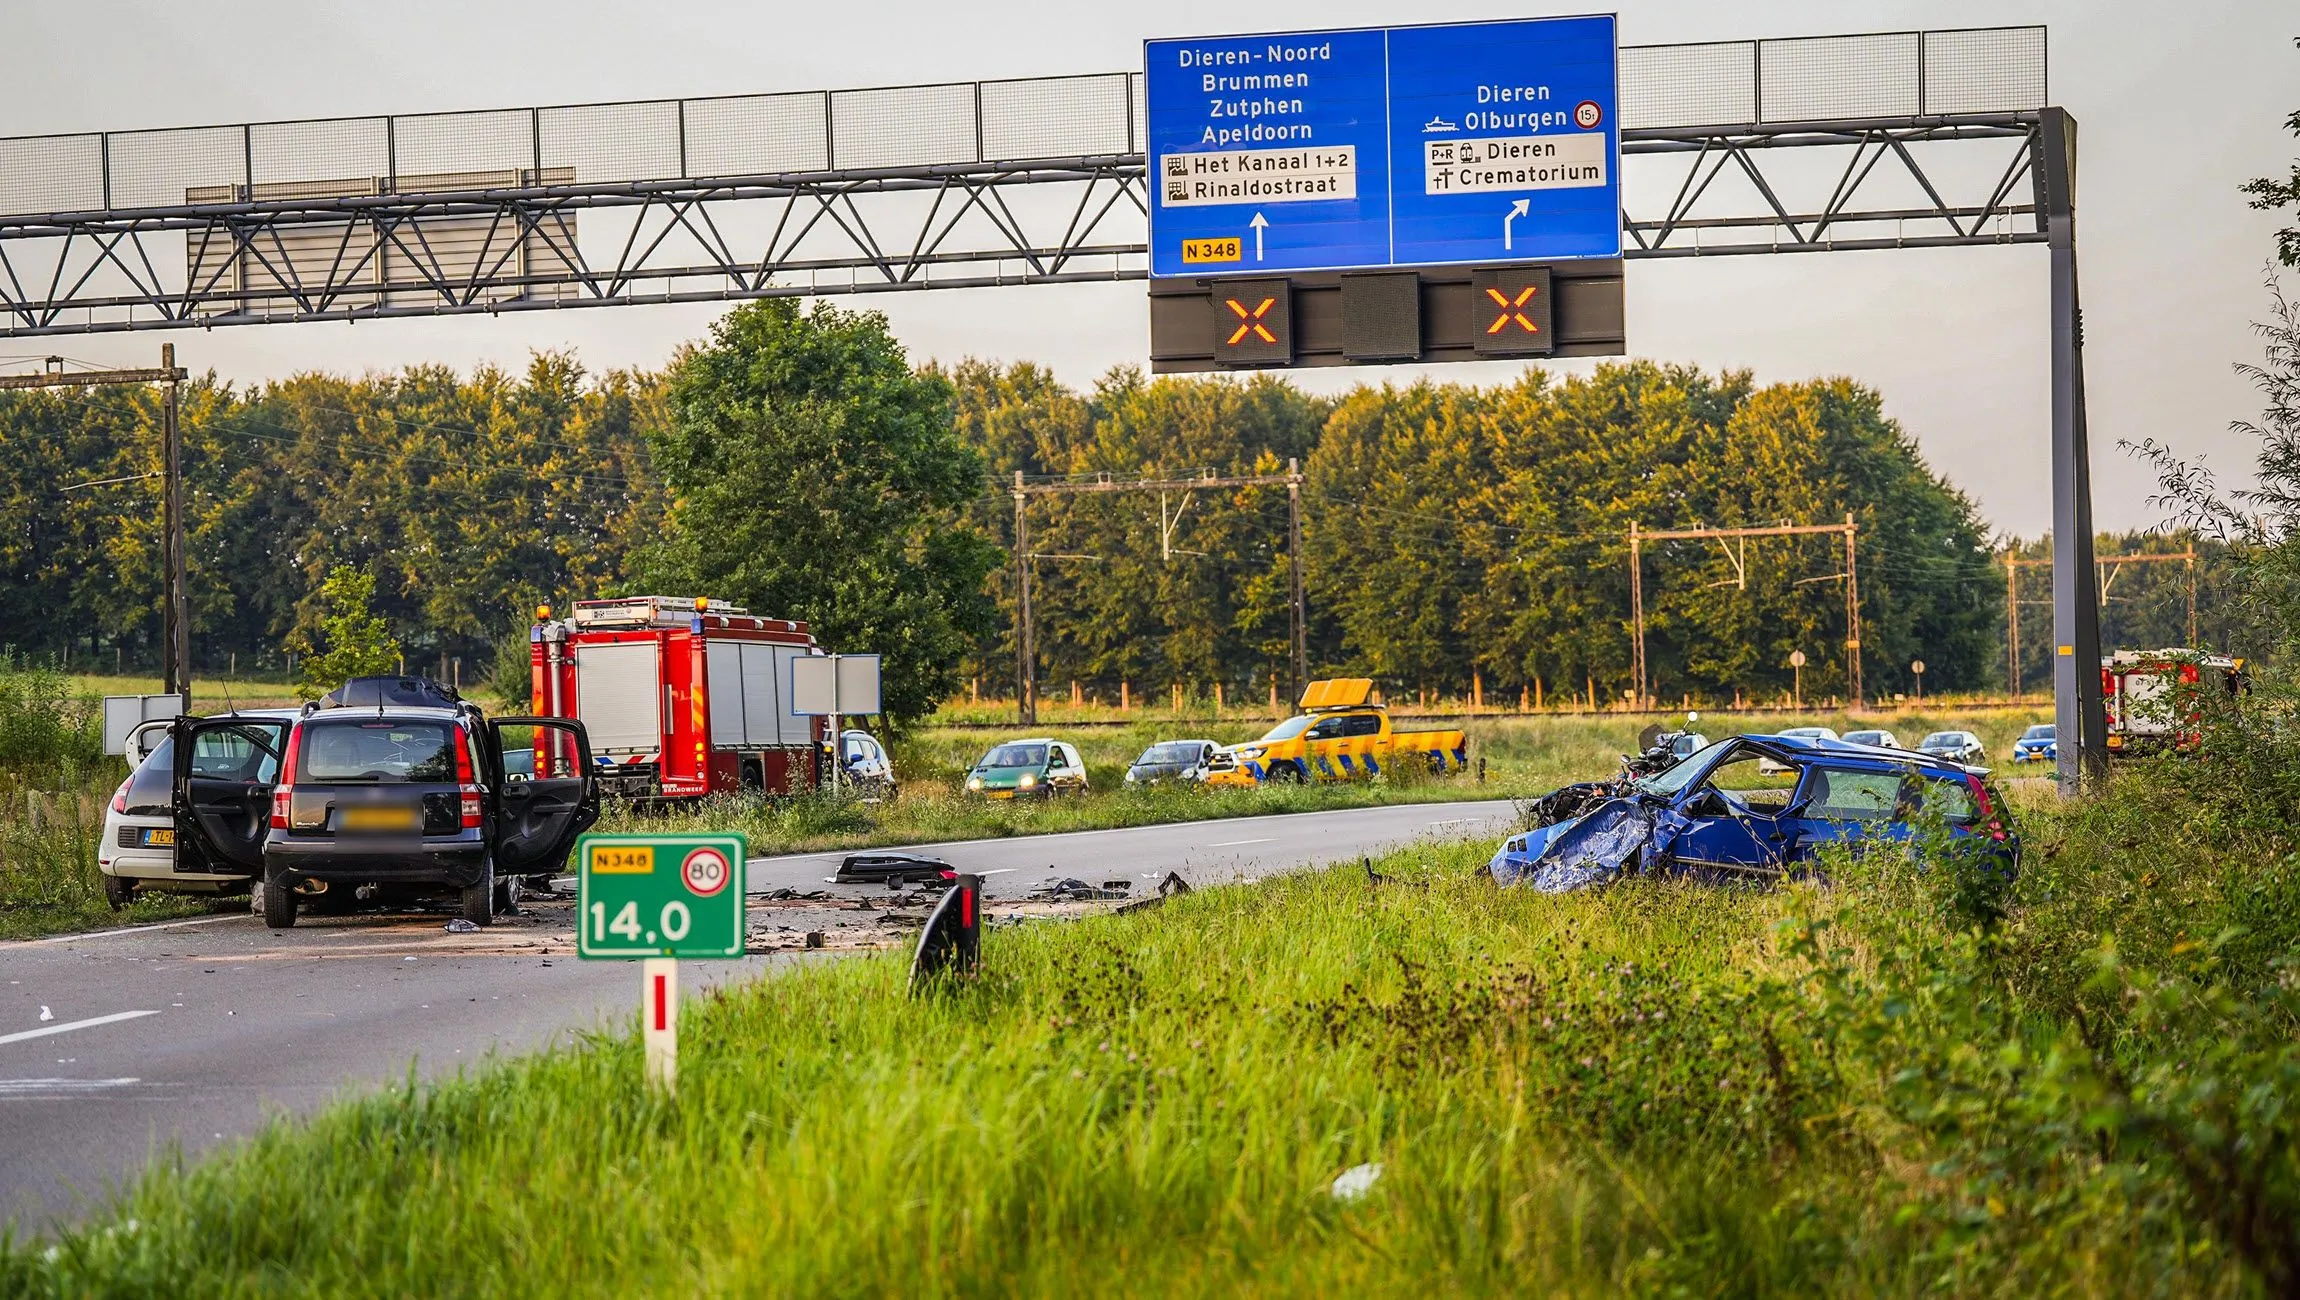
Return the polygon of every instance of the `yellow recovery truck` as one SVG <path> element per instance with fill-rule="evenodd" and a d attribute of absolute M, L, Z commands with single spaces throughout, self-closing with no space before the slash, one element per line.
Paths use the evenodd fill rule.
<path fill-rule="evenodd" d="M 1282 722 L 1258 740 L 1238 745 L 1229 750 L 1235 765 L 1216 764 L 1208 784 L 1248 784 L 1329 780 L 1380 775 L 1387 767 L 1416 761 L 1435 774 L 1466 769 L 1466 736 L 1461 729 L 1395 730 L 1371 679 L 1335 679 L 1310 682 L 1299 703 L 1302 714 Z"/>

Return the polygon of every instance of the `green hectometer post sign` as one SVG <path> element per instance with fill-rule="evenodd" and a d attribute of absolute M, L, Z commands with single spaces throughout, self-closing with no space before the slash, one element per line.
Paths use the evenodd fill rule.
<path fill-rule="evenodd" d="M 581 836 L 576 847 L 579 879 L 578 952 L 583 959 L 723 959 L 743 956 L 746 936 L 744 865 L 745 842 L 741 836 L 718 834 L 665 836 L 602 834 Z"/>

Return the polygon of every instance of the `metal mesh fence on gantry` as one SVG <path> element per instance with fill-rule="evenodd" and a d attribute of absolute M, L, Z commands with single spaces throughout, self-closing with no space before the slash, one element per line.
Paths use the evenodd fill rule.
<path fill-rule="evenodd" d="M 489 189 L 543 184 L 585 186 L 826 172 L 860 172 L 1135 155 L 1146 137 L 1142 74 L 1135 72 L 929 85 L 0 139 L 0 217 L 113 212 L 254 200 Z M 1621 52 L 1622 120 L 1631 130 L 2018 111 L 2043 107 L 2046 97 L 2046 29 L 2022 27 L 1623 48 Z"/>

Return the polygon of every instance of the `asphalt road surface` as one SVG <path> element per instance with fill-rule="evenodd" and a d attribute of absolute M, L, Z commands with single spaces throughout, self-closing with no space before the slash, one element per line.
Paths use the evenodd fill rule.
<path fill-rule="evenodd" d="M 450 1075 L 493 1054 L 533 1050 L 565 1032 L 605 1024 L 636 1009 L 638 973 L 626 962 L 579 962 L 572 952 L 572 906 L 541 904 L 475 934 L 445 934 L 442 916 L 403 913 L 304 918 L 292 931 L 268 932 L 256 917 L 239 914 L 0 946 L 0 1221 L 32 1233 L 85 1212 L 171 1146 L 189 1157 L 256 1131 L 272 1114 L 313 1111 L 329 1099 L 407 1077 Z M 1173 870 L 1194 884 L 1219 883 L 1341 861 L 1428 837 L 1500 835 L 1513 809 L 1504 801 L 1393 806 L 912 847 L 984 877 L 988 910 L 1063 877 L 1099 884 L 1129 878 L 1142 893 Z M 830 883 L 840 852 L 752 860 L 747 889 L 863 896 L 869 888 Z M 688 963 L 686 992 L 825 954 L 756 954 L 741 961 Z"/>

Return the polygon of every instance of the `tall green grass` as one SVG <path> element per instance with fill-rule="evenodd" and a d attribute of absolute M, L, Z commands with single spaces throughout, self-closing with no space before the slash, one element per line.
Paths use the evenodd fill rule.
<path fill-rule="evenodd" d="M 617 1024 L 566 1049 L 344 1104 L 195 1168 L 161 1167 L 85 1230 L 0 1250 L 0 1289 L 30 1294 L 1433 1294 L 2249 1294 L 2288 1288 L 2300 1214 L 2296 954 L 2300 864 L 2174 820 L 2178 789 L 2141 771 L 2124 799 L 2031 825 L 2031 870 L 1982 910 L 1955 874 L 1895 854 L 1829 864 L 1832 883 L 1760 892 L 1647 881 L 1563 899 L 1494 889 L 1471 875 L 1491 844 L 1429 845 L 1379 862 L 1384 884 L 1348 870 L 1200 891 L 1152 911 L 1063 925 L 993 923 L 981 978 L 910 996 L 898 954 L 788 971 L 704 1000 L 684 1020 L 679 1097 L 645 1095 L 636 1036 Z M 1335 1176 L 1366 1161 L 1383 1170 L 1362 1201 L 1336 1199 Z"/>
<path fill-rule="evenodd" d="M 115 914 L 105 900 L 96 860 L 103 819 L 103 802 L 125 770 L 120 761 L 102 754 L 100 701 L 62 673 L 0 653 L 0 940 L 86 928 L 123 920 L 148 920 L 183 914 L 192 909 L 180 900 L 140 899 L 126 914 Z"/>

